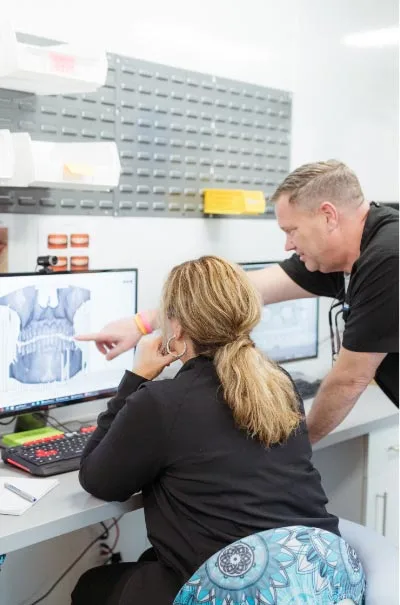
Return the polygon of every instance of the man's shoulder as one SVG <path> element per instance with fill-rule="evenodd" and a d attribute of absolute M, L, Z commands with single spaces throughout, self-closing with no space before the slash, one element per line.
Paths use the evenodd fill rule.
<path fill-rule="evenodd" d="M 359 283 L 360 286 L 363 281 L 370 288 L 382 287 L 393 288 L 399 275 L 399 257 L 398 224 L 396 229 L 391 225 L 386 225 L 385 228 L 379 230 L 362 251 L 356 265 L 357 270 L 354 277 L 354 281 Z"/>
<path fill-rule="evenodd" d="M 398 223 L 392 223 L 394 222 L 386 224 L 379 229 L 361 253 L 360 258 L 365 262 L 369 262 L 373 265 L 381 265 L 383 262 L 394 261 L 399 258 L 399 228 Z"/>
<path fill-rule="evenodd" d="M 380 255 L 388 258 L 393 255 L 398 255 L 399 251 L 399 212 L 391 208 L 380 207 L 374 208 L 375 212 L 371 217 L 371 221 L 367 226 L 368 231 L 365 237 L 365 246 L 361 245 L 362 250 L 362 254 L 374 256 L 375 255 Z"/>

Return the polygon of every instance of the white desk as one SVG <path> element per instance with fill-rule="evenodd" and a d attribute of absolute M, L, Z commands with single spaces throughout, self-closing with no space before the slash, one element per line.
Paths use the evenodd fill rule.
<path fill-rule="evenodd" d="M 124 503 L 114 502 L 108 503 L 91 496 L 82 489 L 78 480 L 78 472 L 75 471 L 56 476 L 60 484 L 22 515 L 16 516 L 0 515 L 0 553 L 8 553 L 51 538 L 74 531 L 128 512 L 141 508 L 142 502 L 140 494 L 134 496 Z M 15 471 L 7 465 L 0 463 L 0 475 L 26 477 L 25 473 Z"/>
<path fill-rule="evenodd" d="M 96 499 L 85 492 L 79 485 L 77 471 L 57 476 L 60 484 L 28 511 L 21 516 L 10 516 L 0 515 L 0 553 L 8 553 L 57 536 L 68 533 L 137 509 L 142 507 L 141 496 L 137 495 L 123 503 L 109 503 Z M 383 427 L 396 425 L 398 421 L 398 410 L 383 394 L 377 386 L 369 386 L 352 411 L 342 424 L 316 446 L 317 450 L 364 435 Z M 26 474 L 15 470 L 0 462 L 0 475 L 17 476 L 26 476 Z M 312 401 L 307 401 L 306 410 L 310 408 Z"/>

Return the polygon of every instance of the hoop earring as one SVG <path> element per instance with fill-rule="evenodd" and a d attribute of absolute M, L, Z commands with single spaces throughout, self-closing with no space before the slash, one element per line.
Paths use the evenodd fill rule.
<path fill-rule="evenodd" d="M 174 335 L 167 340 L 166 347 L 168 354 L 172 355 L 175 359 L 179 359 L 184 356 L 187 350 L 187 345 L 185 341 L 184 342 L 184 350 L 179 354 L 176 353 L 171 351 L 170 348 L 170 344 L 172 340 L 176 338 L 176 336 Z"/>

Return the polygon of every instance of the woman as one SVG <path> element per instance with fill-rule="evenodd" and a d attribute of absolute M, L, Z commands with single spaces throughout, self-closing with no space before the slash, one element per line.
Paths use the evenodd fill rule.
<path fill-rule="evenodd" d="M 162 338 L 146 337 L 140 342 L 132 372 L 126 372 L 115 397 L 109 402 L 107 411 L 99 416 L 98 425 L 83 455 L 80 473 L 81 484 L 90 493 L 105 500 L 124 500 L 142 489 L 148 537 L 153 547 L 139 562 L 97 568 L 88 572 L 80 579 L 72 597 L 73 605 L 92 603 L 99 605 L 171 605 L 177 592 L 207 558 L 236 540 L 264 530 L 294 526 L 316 527 L 339 536 L 338 519 L 326 511 L 327 499 L 322 488 L 319 475 L 312 464 L 303 407 L 286 372 L 256 349 L 249 333 L 260 320 L 261 306 L 259 296 L 242 270 L 220 258 L 209 256 L 179 265 L 172 270 L 164 287 L 161 309 Z M 174 379 L 151 382 L 177 357 L 184 364 Z"/>

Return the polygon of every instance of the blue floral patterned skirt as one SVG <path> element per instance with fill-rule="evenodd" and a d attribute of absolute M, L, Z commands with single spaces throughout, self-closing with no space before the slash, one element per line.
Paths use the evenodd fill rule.
<path fill-rule="evenodd" d="M 174 605 L 296 605 L 300 604 L 315 605 L 332 605 L 349 598 L 357 605 L 364 603 L 365 581 L 364 571 L 356 553 L 343 539 L 329 532 L 320 529 L 301 526 L 293 526 L 261 532 L 237 541 L 218 552 L 202 565 L 199 569 L 182 588 L 175 599 Z"/>

